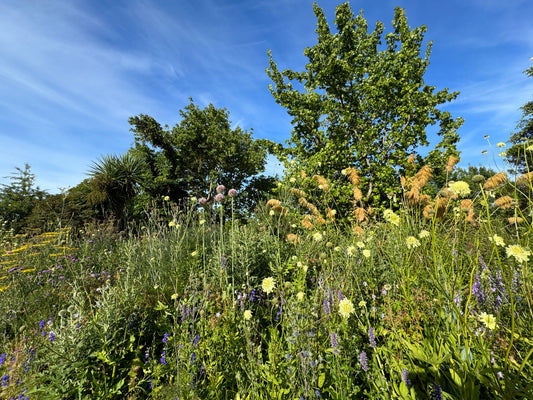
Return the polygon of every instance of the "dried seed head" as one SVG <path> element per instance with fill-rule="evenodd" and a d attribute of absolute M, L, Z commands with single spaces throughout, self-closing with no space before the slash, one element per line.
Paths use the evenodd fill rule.
<path fill-rule="evenodd" d="M 496 174 L 490 178 L 486 181 L 483 187 L 486 190 L 492 190 L 496 188 L 502 184 L 507 180 L 507 176 L 505 172 L 501 172 Z"/>
<path fill-rule="evenodd" d="M 507 209 L 512 207 L 515 203 L 514 199 L 511 197 L 506 195 L 497 199 L 494 203 L 497 206 L 503 209 Z"/>
<path fill-rule="evenodd" d="M 356 236 L 363 237 L 364 231 L 362 227 L 360 226 L 355 226 L 353 229 L 353 231 Z"/>
<path fill-rule="evenodd" d="M 276 199 L 271 199 L 267 202 L 267 206 L 273 207 L 272 208 L 281 206 L 282 202 Z"/>
<path fill-rule="evenodd" d="M 526 173 L 517 178 L 516 183 L 522 185 L 531 184 L 529 183 L 533 182 L 533 172 L 528 172 L 530 173 Z"/>
<path fill-rule="evenodd" d="M 419 189 L 423 188 L 427 183 L 432 176 L 432 172 L 433 172 L 431 167 L 427 165 L 425 165 L 418 171 L 414 178 L 413 185 L 413 187 L 417 187 Z"/>
<path fill-rule="evenodd" d="M 411 154 L 410 154 L 407 160 L 407 161 L 410 165 L 415 166 L 415 154 L 413 153 Z"/>
<path fill-rule="evenodd" d="M 315 181 L 316 181 L 320 189 L 327 191 L 329 190 L 329 184 L 327 180 L 323 177 L 319 175 L 315 175 L 311 178 Z"/>
<path fill-rule="evenodd" d="M 301 198 L 306 196 L 306 193 L 302 190 L 294 188 L 290 188 L 292 189 L 289 189 L 289 193 L 290 193 L 295 196 Z"/>
<path fill-rule="evenodd" d="M 473 204 L 472 200 L 468 199 L 465 199 L 461 201 L 460 206 L 461 210 L 467 212 L 465 211 L 469 211 L 473 209 Z"/>
<path fill-rule="evenodd" d="M 366 211 L 362 208 L 361 207 L 357 207 L 354 211 L 354 214 L 356 219 L 359 223 L 368 222 L 368 219 Z"/>
<path fill-rule="evenodd" d="M 346 175 L 348 178 L 348 180 L 353 184 L 351 185 L 357 186 L 360 182 L 360 178 L 355 168 L 349 167 L 344 170 Z"/>
<path fill-rule="evenodd" d="M 453 155 L 451 155 L 448 160 L 447 164 L 445 168 L 446 172 L 450 173 L 454 171 L 453 170 L 455 166 L 460 160 L 459 158 Z"/>
<path fill-rule="evenodd" d="M 308 215 L 307 216 L 306 215 L 302 221 L 302 224 L 305 228 L 310 230 L 314 229 L 314 226 L 310 219 L 313 217 Z"/>
<path fill-rule="evenodd" d="M 296 244 L 300 242 L 300 237 L 298 235 L 294 234 L 288 234 L 287 236 L 287 240 L 289 243 Z"/>
<path fill-rule="evenodd" d="M 353 188 L 354 200 L 357 201 L 361 201 L 363 199 L 363 195 L 360 189 L 359 188 L 354 186 Z"/>
<path fill-rule="evenodd" d="M 510 224 L 519 224 L 523 223 L 523 218 L 519 217 L 511 217 L 507 219 Z"/>

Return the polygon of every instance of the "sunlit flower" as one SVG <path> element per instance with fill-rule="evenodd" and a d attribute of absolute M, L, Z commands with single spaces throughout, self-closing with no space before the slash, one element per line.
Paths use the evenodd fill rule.
<path fill-rule="evenodd" d="M 193 196 L 193 197 L 190 198 L 190 202 L 194 204 L 199 200 L 197 198 Z"/>
<path fill-rule="evenodd" d="M 506 152 L 501 152 L 497 155 L 500 157 L 505 157 L 507 155 Z"/>
<path fill-rule="evenodd" d="M 417 239 L 413 236 L 409 236 L 408 238 L 407 236 L 406 242 L 408 249 L 410 249 L 415 248 L 420 246 L 420 243 L 418 239 Z"/>
<path fill-rule="evenodd" d="M 531 253 L 530 250 L 524 248 L 518 245 L 509 245 L 506 250 L 507 256 L 510 257 L 514 257 L 517 261 L 521 263 L 523 262 L 527 262 Z"/>
<path fill-rule="evenodd" d="M 366 258 L 370 258 L 371 254 L 371 251 L 367 249 L 366 249 L 362 251 L 363 256 Z"/>
<path fill-rule="evenodd" d="M 531 145 L 527 147 L 526 150 L 527 151 L 533 152 L 533 145 Z"/>
<path fill-rule="evenodd" d="M 177 221 L 173 220 L 169 222 L 168 225 L 170 227 L 179 227 L 179 225 L 175 222 Z"/>
<path fill-rule="evenodd" d="M 506 146 L 507 145 L 503 142 L 499 142 L 497 145 L 497 147 L 502 148 Z"/>
<path fill-rule="evenodd" d="M 193 251 L 191 254 L 192 257 L 194 257 L 198 256 L 198 251 Z"/>
<path fill-rule="evenodd" d="M 339 314 L 344 318 L 348 318 L 355 311 L 353 303 L 349 299 L 345 298 L 340 301 L 339 306 Z"/>
<path fill-rule="evenodd" d="M 505 243 L 503 238 L 495 234 L 491 237 L 489 237 L 489 240 L 493 242 L 496 246 L 505 246 Z"/>
<path fill-rule="evenodd" d="M 400 217 L 391 210 L 389 209 L 388 209 L 384 211 L 384 214 L 383 214 L 386 221 L 394 225 L 399 226 L 400 221 Z"/>
<path fill-rule="evenodd" d="M 297 293 L 296 297 L 299 302 L 303 301 L 305 297 L 305 296 L 304 292 L 301 292 L 301 291 Z"/>
<path fill-rule="evenodd" d="M 323 240 L 323 235 L 321 233 L 317 232 L 314 234 L 313 235 L 313 239 L 318 242 Z"/>
<path fill-rule="evenodd" d="M 468 183 L 467 183 L 463 181 L 458 181 L 451 184 L 450 183 L 449 189 L 455 194 L 459 196 L 465 197 L 469 195 L 471 193 L 471 189 L 469 187 Z"/>
<path fill-rule="evenodd" d="M 231 188 L 228 192 L 228 196 L 231 197 L 235 197 L 237 195 L 237 191 L 236 190 L 232 188 L 232 190 Z"/>
<path fill-rule="evenodd" d="M 393 287 L 389 284 L 386 284 L 385 283 L 384 288 L 386 291 L 390 291 L 392 288 Z"/>
<path fill-rule="evenodd" d="M 346 254 L 349 256 L 353 256 L 355 255 L 357 250 L 356 251 L 356 247 L 352 245 L 353 246 L 349 246 L 346 250 Z"/>
<path fill-rule="evenodd" d="M 275 282 L 274 278 L 270 277 L 266 277 L 268 278 L 264 278 L 262 282 L 262 288 L 264 292 L 268 294 L 272 292 L 274 290 L 275 286 Z"/>
<path fill-rule="evenodd" d="M 367 303 L 365 302 L 367 301 L 362 300 L 358 303 L 359 307 L 365 307 Z"/>
<path fill-rule="evenodd" d="M 251 319 L 252 317 L 252 311 L 250 310 L 245 310 L 243 315 L 245 320 L 247 321 Z"/>
<path fill-rule="evenodd" d="M 357 247 L 361 248 L 361 249 L 365 247 L 365 245 L 363 241 L 360 241 L 356 242 Z"/>
<path fill-rule="evenodd" d="M 218 194 L 222 194 L 226 189 L 224 185 L 219 185 L 216 187 L 216 191 Z"/>
<path fill-rule="evenodd" d="M 496 319 L 492 314 L 488 314 L 484 312 L 479 315 L 479 319 L 485 326 L 486 327 L 492 330 L 496 329 Z"/>
<path fill-rule="evenodd" d="M 206 224 L 204 223 L 206 222 L 205 219 L 201 219 L 199 222 L 200 225 Z"/>
<path fill-rule="evenodd" d="M 419 236 L 420 239 L 424 239 L 425 238 L 430 237 L 430 232 L 426 230 L 421 230 L 423 231 L 420 231 L 418 236 Z"/>
<path fill-rule="evenodd" d="M 174 293 L 171 297 L 172 300 L 175 300 L 180 296 L 176 293 Z"/>
<path fill-rule="evenodd" d="M 164 201 L 167 201 L 167 203 L 170 199 L 170 197 L 168 196 L 164 196 L 163 200 L 164 198 Z"/>

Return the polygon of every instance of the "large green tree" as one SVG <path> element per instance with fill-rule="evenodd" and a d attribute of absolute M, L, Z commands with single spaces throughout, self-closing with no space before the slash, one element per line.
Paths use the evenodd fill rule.
<path fill-rule="evenodd" d="M 514 171 L 521 173 L 529 172 L 533 171 L 533 151 L 531 151 L 533 144 L 533 101 L 530 101 L 521 107 L 522 111 L 522 116 L 517 128 L 520 129 L 515 133 L 511 134 L 509 141 L 511 143 L 511 147 L 506 151 L 507 159 Z M 523 72 L 529 77 L 533 77 L 533 66 Z"/>
<path fill-rule="evenodd" d="M 352 188 L 340 171 L 348 167 L 357 169 L 361 178 L 362 202 L 368 204 L 383 204 L 392 192 L 400 193 L 400 176 L 408 166 L 409 154 L 416 153 L 419 164 L 426 163 L 432 166 L 436 175 L 444 172 L 444 167 L 449 156 L 458 154 L 455 145 L 459 138 L 456 131 L 463 122 L 461 118 L 453 119 L 449 112 L 436 108 L 456 98 L 459 92 L 450 92 L 446 89 L 435 91 L 435 87 L 426 85 L 423 78 L 429 63 L 431 41 L 422 49 L 426 26 L 410 29 L 403 9 L 397 7 L 392 23 L 393 31 L 383 36 L 385 26 L 378 21 L 373 32 L 368 32 L 368 24 L 362 13 L 354 16 L 348 2 L 337 6 L 335 22 L 337 33 L 332 33 L 322 9 L 314 3 L 314 11 L 318 21 L 317 34 L 319 43 L 303 51 L 308 60 L 304 72 L 296 72 L 289 69 L 280 72 L 269 51 L 270 65 L 266 72 L 272 80 L 270 90 L 277 103 L 283 106 L 293 118 L 293 131 L 287 147 L 281 152 L 287 162 L 288 172 L 303 168 L 308 173 L 324 176 L 333 183 L 331 190 L 336 190 L 339 200 L 344 195 L 348 198 Z M 427 126 L 439 124 L 438 134 L 440 141 L 425 158 L 419 155 L 421 147 L 429 145 Z"/>
<path fill-rule="evenodd" d="M 251 132 L 244 131 L 239 127 L 232 128 L 229 118 L 229 112 L 225 109 L 216 108 L 211 104 L 201 110 L 191 99 L 190 104 L 180 111 L 181 120 L 172 129 L 164 128 L 153 118 L 147 115 L 132 117 L 129 121 L 135 136 L 135 146 L 132 151 L 142 156 L 148 166 L 148 179 L 146 189 L 152 197 L 169 196 L 175 201 L 188 196 L 204 197 L 209 199 L 217 185 L 223 184 L 229 189 L 241 190 L 251 183 L 253 176 L 263 171 L 271 142 L 260 139 L 253 139 Z"/>

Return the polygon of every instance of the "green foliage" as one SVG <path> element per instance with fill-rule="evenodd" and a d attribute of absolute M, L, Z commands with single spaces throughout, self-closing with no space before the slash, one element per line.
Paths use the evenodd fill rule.
<path fill-rule="evenodd" d="M 332 34 L 322 10 L 315 4 L 314 9 L 318 22 L 318 44 L 303 51 L 309 60 L 304 73 L 287 70 L 280 72 L 270 53 L 270 67 L 266 70 L 273 83 L 269 88 L 277 103 L 281 104 L 293 118 L 294 129 L 288 147 L 280 151 L 285 160 L 295 160 L 286 165 L 289 176 L 302 169 L 309 173 L 324 176 L 336 187 L 349 186 L 339 172 L 348 167 L 355 167 L 360 173 L 365 203 L 380 205 L 387 202 L 386 192 L 398 188 L 399 176 L 408 165 L 408 156 L 419 151 L 421 146 L 429 145 L 426 127 L 439 123 L 441 140 L 422 162 L 433 167 L 437 174 L 441 172 L 449 156 L 458 154 L 455 145 L 459 138 L 456 131 L 462 123 L 462 119 L 453 119 L 448 111 L 441 111 L 436 107 L 457 98 L 458 92 L 449 93 L 447 89 L 436 92 L 434 87 L 425 84 L 423 76 L 429 64 L 430 42 L 423 55 L 421 48 L 426 30 L 425 26 L 410 30 L 403 9 L 397 8 L 393 22 L 393 31 L 383 37 L 384 25 L 379 21 L 369 34 L 367 22 L 361 13 L 354 17 L 348 3 L 337 6 L 335 23 L 338 33 Z"/>
<path fill-rule="evenodd" d="M 181 121 L 170 130 L 166 130 L 150 116 L 142 115 L 130 118 L 129 122 L 135 135 L 135 147 L 132 152 L 141 156 L 148 166 L 148 178 L 145 184 L 146 191 L 154 198 L 169 196 L 171 200 L 177 201 L 187 196 L 203 197 L 208 198 L 213 195 L 215 187 L 220 184 L 239 191 L 245 188 L 251 177 L 264 170 L 267 151 L 271 143 L 265 140 L 254 140 L 251 133 L 244 131 L 239 127 L 232 129 L 228 111 L 216 108 L 211 104 L 202 110 L 191 100 L 190 104 L 180 111 Z"/>
<path fill-rule="evenodd" d="M 109 210 L 114 218 L 119 222 L 119 225 L 123 227 L 127 216 L 126 211 L 126 207 L 138 192 L 139 188 L 145 177 L 145 165 L 142 159 L 131 153 L 127 153 L 119 156 L 113 155 L 108 155 L 104 156 L 99 160 L 93 163 L 89 173 L 91 177 L 89 181 L 90 192 L 88 194 L 88 203 L 92 205 L 100 205 L 105 210 Z"/>
<path fill-rule="evenodd" d="M 515 133 L 511 134 L 509 141 L 511 145 L 506 152 L 506 156 L 509 163 L 514 171 L 522 173 L 531 172 L 531 168 L 533 160 L 533 152 L 531 148 L 533 144 L 533 101 L 530 101 L 521 107 L 523 113 L 520 121 L 518 125 L 519 131 Z M 533 67 L 529 67 L 525 72 L 528 77 L 533 77 Z"/>
<path fill-rule="evenodd" d="M 1 184 L 0 197 L 0 219 L 7 222 L 9 228 L 13 228 L 15 232 L 19 232 L 24 227 L 24 219 L 31 214 L 36 202 L 40 200 L 45 196 L 45 192 L 34 186 L 35 176 L 31 171 L 30 165 L 26 164 L 24 170 L 20 168 L 16 167 L 17 172 L 6 178 L 11 180 L 11 184 Z"/>

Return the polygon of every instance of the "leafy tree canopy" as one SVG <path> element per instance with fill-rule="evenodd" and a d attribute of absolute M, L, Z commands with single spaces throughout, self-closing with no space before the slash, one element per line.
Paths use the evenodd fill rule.
<path fill-rule="evenodd" d="M 349 167 L 356 169 L 361 177 L 360 187 L 364 195 L 361 203 L 380 204 L 386 202 L 392 191 L 400 192 L 400 176 L 408 166 L 408 157 L 414 153 L 419 164 L 429 164 L 436 175 L 443 174 L 445 163 L 451 155 L 458 156 L 455 144 L 460 139 L 456 131 L 463 122 L 461 118 L 453 119 L 449 112 L 436 108 L 456 98 L 459 93 L 446 89 L 435 92 L 435 87 L 425 84 L 423 77 L 429 64 L 431 43 L 426 44 L 425 53 L 421 50 L 426 26 L 410 29 L 403 9 L 397 7 L 392 23 L 393 31 L 383 36 L 385 26 L 378 21 L 373 32 L 368 32 L 368 25 L 362 13 L 354 17 L 348 2 L 336 7 L 336 33 L 332 33 L 322 9 L 314 3 L 314 11 L 318 21 L 317 30 L 318 44 L 303 51 L 309 61 L 304 72 L 296 72 L 288 69 L 280 72 L 269 51 L 270 65 L 266 72 L 272 80 L 270 90 L 277 103 L 281 104 L 293 118 L 294 129 L 287 148 L 280 150 L 290 177 L 301 169 L 312 174 L 317 174 L 328 179 L 337 198 L 351 195 L 352 187 L 341 171 Z M 429 145 L 426 127 L 439 124 L 440 143 L 424 158 L 419 155 L 420 147 Z"/>
<path fill-rule="evenodd" d="M 511 134 L 510 140 L 511 146 L 506 152 L 508 161 L 512 166 L 514 171 L 522 173 L 531 172 L 533 164 L 533 101 L 529 101 L 525 105 L 521 107 L 523 113 L 518 125 L 519 132 Z M 533 67 L 529 67 L 525 72 L 528 77 L 533 77 Z"/>
<path fill-rule="evenodd" d="M 164 128 L 153 118 L 143 114 L 129 119 L 135 138 L 135 146 L 133 152 L 142 156 L 148 167 L 146 189 L 152 196 L 168 196 L 175 200 L 190 196 L 209 198 L 217 185 L 222 184 L 229 188 L 241 190 L 250 182 L 250 178 L 264 170 L 268 150 L 273 144 L 269 141 L 260 139 L 254 140 L 251 133 L 243 130 L 239 127 L 232 129 L 228 110 L 216 108 L 211 104 L 202 110 L 190 100 L 190 104 L 180 111 L 181 120 L 172 129 Z"/>

